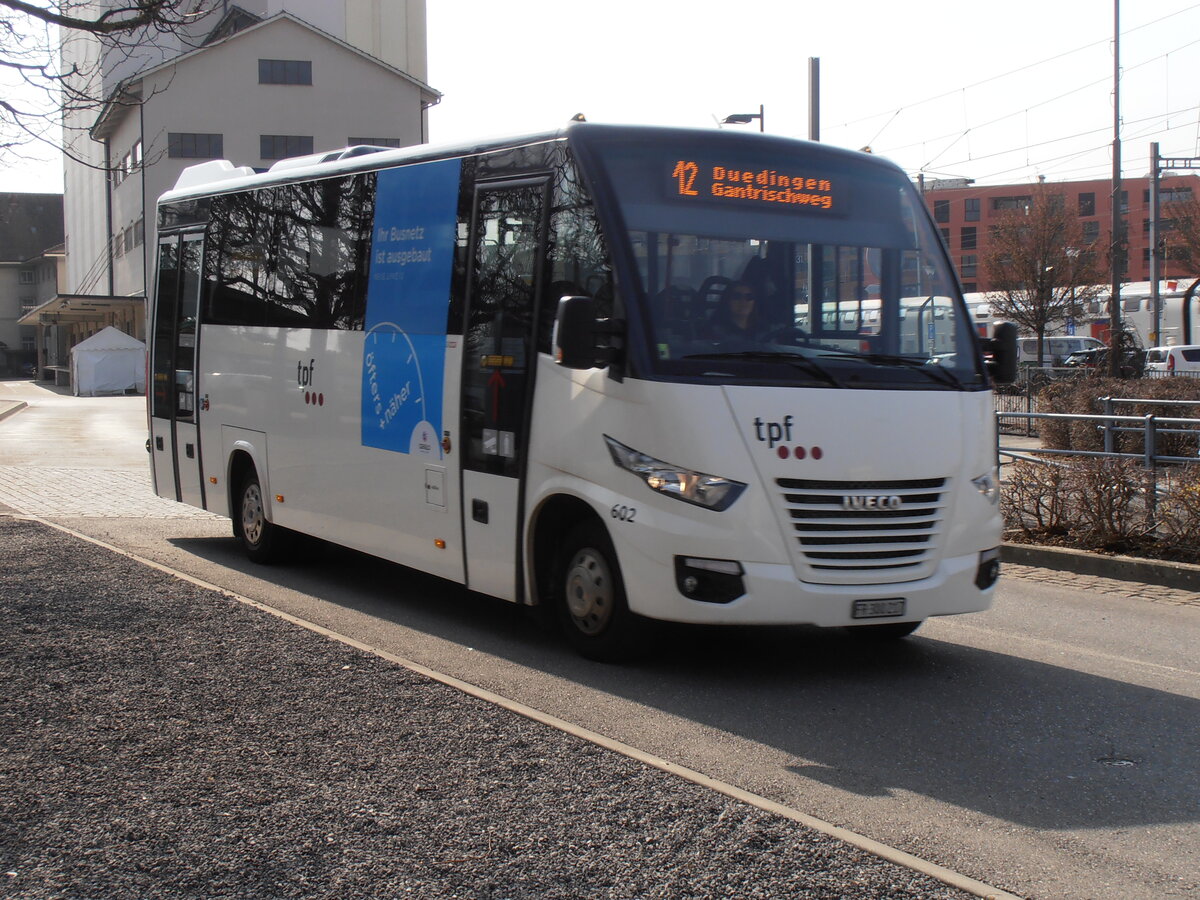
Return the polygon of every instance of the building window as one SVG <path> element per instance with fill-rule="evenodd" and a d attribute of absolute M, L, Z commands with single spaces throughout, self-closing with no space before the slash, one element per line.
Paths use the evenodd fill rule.
<path fill-rule="evenodd" d="M 20 297 L 19 300 L 22 316 L 35 309 L 38 304 L 34 297 Z"/>
<path fill-rule="evenodd" d="M 1032 196 L 1011 196 L 1007 197 L 996 197 L 991 200 L 991 208 L 993 212 L 1003 212 L 1027 210 L 1030 206 L 1032 202 Z"/>
<path fill-rule="evenodd" d="M 348 140 L 348 146 L 358 146 L 365 145 L 395 148 L 401 147 L 400 139 L 396 138 L 368 137 L 350 137 Z"/>
<path fill-rule="evenodd" d="M 140 217 L 134 224 L 133 229 L 133 237 L 135 246 L 140 246 L 144 244 L 145 236 L 144 217 Z"/>
<path fill-rule="evenodd" d="M 972 293 L 977 292 L 978 288 L 977 283 L 973 282 L 964 282 L 962 285 L 962 289 L 964 293 Z"/>
<path fill-rule="evenodd" d="M 141 167 L 143 160 L 143 147 L 142 142 L 139 138 L 134 144 L 130 154 L 132 168 L 137 169 Z"/>
<path fill-rule="evenodd" d="M 313 154 L 313 136 L 283 135 L 261 135 L 260 140 L 260 158 L 265 159 L 282 159 L 309 154 Z"/>
<path fill-rule="evenodd" d="M 981 200 L 978 198 L 969 198 L 964 200 L 964 221 L 980 221 Z"/>
<path fill-rule="evenodd" d="M 35 284 L 35 272 L 31 269 L 24 269 L 19 270 L 18 279 L 19 284 Z"/>
<path fill-rule="evenodd" d="M 960 229 L 960 249 L 965 250 L 973 250 L 977 249 L 977 227 L 964 227 Z"/>
<path fill-rule="evenodd" d="M 950 228 L 946 227 L 941 227 L 939 230 L 944 246 L 948 249 L 950 248 L 951 234 Z"/>
<path fill-rule="evenodd" d="M 113 238 L 113 256 L 118 258 L 124 255 L 124 233 L 121 231 L 117 231 Z"/>
<path fill-rule="evenodd" d="M 1082 223 L 1082 234 L 1084 242 L 1089 244 L 1094 243 L 1100 238 L 1100 223 L 1095 221 Z"/>
<path fill-rule="evenodd" d="M 130 154 L 126 154 L 120 160 L 115 167 L 112 174 L 114 186 L 120 185 L 129 175 L 131 159 Z"/>
<path fill-rule="evenodd" d="M 1078 214 L 1082 217 L 1095 215 L 1095 192 L 1088 192 L 1078 194 Z"/>
<path fill-rule="evenodd" d="M 946 200 L 934 200 L 933 204 L 935 221 L 939 223 L 946 223 L 950 221 L 950 201 Z"/>
<path fill-rule="evenodd" d="M 1160 203 L 1165 204 L 1188 204 L 1192 202 L 1193 195 L 1192 188 L 1186 187 L 1160 188 L 1159 195 Z M 1147 205 L 1149 202 L 1149 197 L 1147 196 Z"/>
<path fill-rule="evenodd" d="M 960 274 L 963 279 L 977 277 L 978 260 L 976 255 L 963 255 L 961 263 Z"/>
<path fill-rule="evenodd" d="M 293 60 L 259 59 L 259 84 L 312 85 L 312 62 L 307 60 Z"/>
<path fill-rule="evenodd" d="M 168 157 L 176 158 L 218 159 L 223 156 L 223 134 L 185 133 L 169 133 L 168 138 Z"/>

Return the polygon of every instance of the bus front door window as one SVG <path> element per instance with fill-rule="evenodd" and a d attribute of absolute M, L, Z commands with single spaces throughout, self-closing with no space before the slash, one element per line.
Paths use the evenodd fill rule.
<path fill-rule="evenodd" d="M 541 246 L 544 229 L 545 184 L 538 182 L 477 189 L 465 329 L 462 410 L 462 434 L 465 439 L 463 466 L 463 494 L 468 585 L 473 589 L 509 599 L 519 596 L 520 486 L 528 434 L 528 414 L 537 296 L 545 257 Z"/>

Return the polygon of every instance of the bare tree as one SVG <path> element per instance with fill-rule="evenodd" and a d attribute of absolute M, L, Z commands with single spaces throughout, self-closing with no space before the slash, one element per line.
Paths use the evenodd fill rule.
<path fill-rule="evenodd" d="M 99 112 L 106 103 L 136 104 L 144 99 L 120 91 L 119 77 L 199 44 L 203 20 L 225 5 L 219 0 L 0 0 L 0 143 L 0 163 L 10 162 L 32 152 L 36 145 L 48 145 L 87 165 L 94 164 L 71 150 L 72 139 L 63 136 L 64 123 L 86 118 L 89 111 Z M 73 39 L 94 39 L 97 51 L 90 54 L 60 54 L 60 47 Z M 101 78 L 101 61 L 106 72 L 118 73 L 118 78 Z"/>
<path fill-rule="evenodd" d="M 988 298 L 995 316 L 1012 321 L 1023 331 L 1034 334 L 1038 340 L 1037 363 L 1043 365 L 1045 336 L 1053 327 L 1071 317 L 1078 317 L 1083 304 L 1095 298 L 1101 290 L 1098 283 L 1101 279 L 1100 259 L 1094 248 L 1085 241 L 1077 218 L 1067 211 L 1062 195 L 1055 195 L 1048 186 L 1039 184 L 1032 188 L 1029 200 L 1018 208 L 1005 213 L 993 228 L 984 265 L 993 286 Z"/>

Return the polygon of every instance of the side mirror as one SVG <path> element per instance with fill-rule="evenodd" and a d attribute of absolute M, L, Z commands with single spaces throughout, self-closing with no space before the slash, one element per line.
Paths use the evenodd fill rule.
<path fill-rule="evenodd" d="M 553 341 L 557 363 L 568 368 L 577 369 L 604 368 L 610 363 L 613 344 L 612 338 L 620 333 L 622 323 L 616 320 L 597 318 L 597 306 L 594 298 L 585 296 L 565 296 L 560 299 L 556 318 Z M 601 343 L 602 338 L 610 339 Z"/>
<path fill-rule="evenodd" d="M 998 323 L 994 328 L 993 337 L 982 341 L 983 350 L 988 357 L 987 368 L 994 382 L 1006 384 L 1016 382 L 1018 373 L 1017 326 L 1010 322 Z"/>

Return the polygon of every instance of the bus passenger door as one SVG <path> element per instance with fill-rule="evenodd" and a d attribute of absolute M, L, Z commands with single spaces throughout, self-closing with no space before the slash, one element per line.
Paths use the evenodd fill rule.
<path fill-rule="evenodd" d="M 197 423 L 196 362 L 203 237 L 200 233 L 163 237 L 159 242 L 158 270 L 151 372 L 151 447 L 156 493 L 199 507 L 205 506 Z"/>
<path fill-rule="evenodd" d="M 518 602 L 522 599 L 523 493 L 535 353 L 536 305 L 544 256 L 542 248 L 547 190 L 545 179 L 507 182 L 476 187 L 471 242 L 470 269 L 464 337 L 461 419 L 460 433 L 464 440 L 462 487 L 465 562 L 468 588 Z"/>

